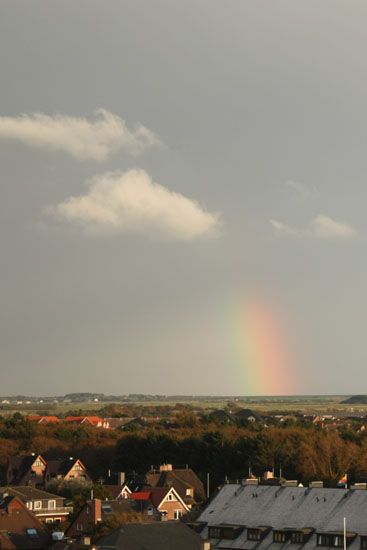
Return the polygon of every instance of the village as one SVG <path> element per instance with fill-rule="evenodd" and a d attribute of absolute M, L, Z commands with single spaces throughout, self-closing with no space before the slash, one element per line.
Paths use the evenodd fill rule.
<path fill-rule="evenodd" d="M 54 548 L 58 550 L 98 548 L 137 549 L 149 542 L 149 549 L 189 548 L 205 550 L 212 548 L 278 548 L 282 545 L 339 546 L 343 544 L 342 517 L 348 517 L 348 544 L 363 549 L 367 535 L 363 522 L 356 512 L 367 498 L 367 471 L 362 446 L 360 455 L 352 457 L 348 438 L 353 437 L 364 446 L 366 417 L 363 412 L 343 411 L 330 414 L 280 413 L 268 414 L 229 403 L 225 408 L 199 409 L 181 405 L 132 408 L 129 412 L 143 412 L 137 417 L 126 414 L 129 409 L 124 408 L 124 416 L 118 416 L 119 405 L 113 405 L 114 417 L 91 414 L 16 414 L 0 419 L 1 452 L 0 493 L 0 535 L 1 549 Z M 327 470 L 300 468 L 282 450 L 282 440 L 298 438 L 300 433 L 307 439 L 300 445 L 307 454 L 306 440 L 310 437 L 331 439 L 330 459 L 339 463 L 330 476 Z M 191 461 L 185 451 L 185 439 L 180 443 L 182 451 L 171 448 L 176 437 L 186 437 L 191 447 L 200 432 L 206 445 L 211 441 L 207 464 L 197 456 Z M 18 455 L 9 454 L 14 445 L 5 450 L 18 432 L 21 439 Z M 30 449 L 43 440 L 43 452 L 24 452 L 25 436 L 29 437 L 27 445 Z M 106 452 L 104 445 L 116 440 L 116 451 Z M 154 443 L 153 452 L 142 446 L 150 437 Z M 219 448 L 227 441 L 221 437 L 231 438 L 219 455 Z M 242 444 L 242 458 L 240 462 L 234 458 L 239 452 Z M 345 444 L 336 455 L 335 450 L 342 440 Z M 314 459 L 311 453 L 304 464 L 309 465 Z M 66 448 L 76 454 L 65 456 Z M 181 457 L 186 463 L 180 465 L 177 461 Z M 231 440 L 238 435 L 238 445 Z"/>

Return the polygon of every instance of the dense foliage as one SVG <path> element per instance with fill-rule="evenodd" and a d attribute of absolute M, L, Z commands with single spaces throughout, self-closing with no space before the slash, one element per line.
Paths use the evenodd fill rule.
<path fill-rule="evenodd" d="M 166 422 L 163 417 L 145 427 L 136 425 L 132 431 L 110 430 L 100 429 L 85 425 L 69 425 L 65 424 L 43 425 L 32 423 L 19 413 L 7 418 L 0 419 L 0 463 L 4 468 L 8 455 L 33 452 L 42 453 L 47 458 L 77 456 L 83 460 L 97 484 L 105 478 L 108 470 L 144 473 L 151 467 L 166 462 L 183 467 L 187 464 L 197 472 L 204 482 L 209 472 L 212 490 L 226 479 L 235 480 L 248 476 L 249 466 L 255 475 L 260 476 L 266 469 L 274 469 L 277 475 L 281 469 L 283 476 L 289 479 L 297 479 L 305 483 L 314 479 L 323 480 L 327 485 L 334 486 L 347 471 L 350 481 L 365 481 L 367 477 L 367 437 L 359 422 L 350 422 L 338 427 L 328 426 L 322 428 L 303 421 L 296 421 L 265 425 L 242 422 L 235 425 L 212 421 L 207 416 L 194 414 L 191 409 L 177 410 L 174 421 Z"/>

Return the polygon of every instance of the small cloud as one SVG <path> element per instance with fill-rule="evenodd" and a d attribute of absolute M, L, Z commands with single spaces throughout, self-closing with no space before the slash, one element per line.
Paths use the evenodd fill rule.
<path fill-rule="evenodd" d="M 190 241 L 198 238 L 218 236 L 219 232 L 219 214 L 207 212 L 194 200 L 172 191 L 153 181 L 151 177 L 143 170 L 131 170 L 126 172 L 110 172 L 96 176 L 87 182 L 88 189 L 85 194 L 67 199 L 58 205 L 49 207 L 46 212 L 59 220 L 79 227 L 88 233 L 106 235 L 122 233 L 133 233 L 145 235 L 153 239 Z"/>
<path fill-rule="evenodd" d="M 350 225 L 343 222 L 337 221 L 325 215 L 319 215 L 311 220 L 306 228 L 297 228 L 276 220 L 270 220 L 270 223 L 275 233 L 279 236 L 308 237 L 319 239 L 349 239 L 355 237 L 357 234 L 356 230 Z"/>
<path fill-rule="evenodd" d="M 121 150 L 133 155 L 141 154 L 146 148 L 160 144 L 159 138 L 149 129 L 139 124 L 133 130 L 129 129 L 125 121 L 118 116 L 105 109 L 100 109 L 95 112 L 95 116 L 92 120 L 82 117 L 75 117 L 58 114 L 50 115 L 39 113 L 23 114 L 17 117 L 0 117 L 0 139 L 17 141 L 29 146 L 36 148 L 67 153 L 79 160 L 93 160 L 99 162 L 105 161 L 113 154 Z"/>
<path fill-rule="evenodd" d="M 288 180 L 283 183 L 284 187 L 290 190 L 295 194 L 302 200 L 315 197 L 319 195 L 317 188 L 314 186 L 310 187 L 298 181 L 292 180 Z"/>
<path fill-rule="evenodd" d="M 346 239 L 351 238 L 356 236 L 357 234 L 356 230 L 348 224 L 342 222 L 336 221 L 329 217 L 324 215 L 320 215 L 311 220 L 310 227 L 310 234 L 317 238 L 322 238 L 326 239 L 331 238 L 337 238 Z"/>
<path fill-rule="evenodd" d="M 280 222 L 276 220 L 270 220 L 270 223 L 275 233 L 282 236 L 296 236 L 300 233 L 294 228 L 284 223 Z"/>

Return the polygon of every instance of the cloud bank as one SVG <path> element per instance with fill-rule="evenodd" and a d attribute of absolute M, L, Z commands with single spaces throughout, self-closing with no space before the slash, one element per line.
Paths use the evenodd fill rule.
<path fill-rule="evenodd" d="M 0 117 L 0 139 L 17 141 L 32 147 L 54 151 L 61 151 L 70 155 L 79 160 L 93 160 L 99 162 L 105 161 L 117 151 L 122 150 L 133 155 L 139 154 L 147 148 L 160 143 L 159 138 L 149 129 L 139 124 L 132 131 L 128 128 L 126 122 L 118 116 L 105 109 L 99 109 L 92 120 L 81 117 L 75 117 L 58 114 L 52 116 L 41 113 L 23 114 L 17 117 Z"/>
<path fill-rule="evenodd" d="M 311 220 L 306 228 L 302 229 L 294 227 L 276 220 L 270 220 L 270 223 L 274 231 L 278 236 L 299 237 L 309 237 L 319 239 L 349 239 L 355 237 L 357 234 L 356 230 L 350 225 L 343 222 L 337 221 L 325 215 L 319 215 Z"/>
<path fill-rule="evenodd" d="M 172 191 L 153 181 L 151 177 L 143 170 L 131 170 L 126 172 L 109 172 L 96 176 L 87 182 L 87 192 L 82 195 L 68 198 L 58 205 L 47 208 L 47 212 L 57 219 L 79 227 L 88 233 L 105 235 L 120 233 L 133 233 L 142 234 L 152 239 L 175 240 L 187 241 L 202 237 L 210 237 L 218 235 L 219 229 L 219 214 L 205 211 L 197 202 Z"/>

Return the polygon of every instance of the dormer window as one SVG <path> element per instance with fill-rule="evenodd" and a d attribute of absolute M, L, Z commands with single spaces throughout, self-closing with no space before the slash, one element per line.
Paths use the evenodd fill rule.
<path fill-rule="evenodd" d="M 247 540 L 254 541 L 260 541 L 261 539 L 261 533 L 260 529 L 247 529 Z"/>
<path fill-rule="evenodd" d="M 289 535 L 290 534 L 285 531 L 281 531 L 278 530 L 274 531 L 273 532 L 273 542 L 280 543 L 284 543 L 288 541 Z"/>
<path fill-rule="evenodd" d="M 210 526 L 209 529 L 209 538 L 220 539 L 235 540 L 241 533 L 243 531 L 244 527 L 240 525 L 224 524 L 218 524 L 220 525 Z"/>
<path fill-rule="evenodd" d="M 317 533 L 317 545 L 322 546 L 340 548 L 344 546 L 344 534 L 341 532 L 333 532 L 329 533 Z M 347 547 L 351 543 L 356 536 L 356 533 L 348 532 L 346 534 L 346 541 Z M 362 536 L 361 538 L 361 545 L 362 543 Z M 367 549 L 367 544 L 366 547 Z"/>

